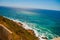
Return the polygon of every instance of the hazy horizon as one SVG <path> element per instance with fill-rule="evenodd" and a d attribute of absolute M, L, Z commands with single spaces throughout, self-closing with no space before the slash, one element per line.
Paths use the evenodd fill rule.
<path fill-rule="evenodd" d="M 0 6 L 4 6 L 11 7 L 24 8 L 33 8 L 42 9 L 55 10 L 59 10 L 60 12 L 60 0 L 0 0 Z"/>

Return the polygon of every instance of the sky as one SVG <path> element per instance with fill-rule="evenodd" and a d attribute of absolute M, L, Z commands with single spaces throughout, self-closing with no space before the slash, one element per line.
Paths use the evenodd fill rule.
<path fill-rule="evenodd" d="M 33 8 L 44 9 L 55 10 L 59 10 L 60 12 L 60 0 L 0 0 L 0 6 L 7 6 L 11 7 L 24 8 Z"/>

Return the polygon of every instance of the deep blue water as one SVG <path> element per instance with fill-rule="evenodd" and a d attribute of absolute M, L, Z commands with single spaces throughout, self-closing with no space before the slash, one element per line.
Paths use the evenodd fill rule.
<path fill-rule="evenodd" d="M 3 16 L 15 19 L 19 19 L 17 20 L 24 22 L 30 27 L 33 29 L 35 29 L 38 33 L 40 35 L 44 33 L 48 38 L 53 38 L 57 36 L 60 36 L 60 11 L 51 10 L 39 9 L 28 9 L 14 8 L 4 7 L 0 7 L 0 16 Z"/>

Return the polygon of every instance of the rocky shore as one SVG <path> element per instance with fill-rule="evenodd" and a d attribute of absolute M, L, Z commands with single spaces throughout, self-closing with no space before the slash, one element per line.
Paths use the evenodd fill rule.
<path fill-rule="evenodd" d="M 35 34 L 33 30 L 29 29 L 24 29 L 27 30 L 30 34 L 35 36 Z M 23 26 L 23 24 L 19 22 L 14 21 L 17 25 L 22 26 Z"/>
<path fill-rule="evenodd" d="M 40 40 L 35 35 L 33 30 L 30 30 L 31 29 L 27 30 L 22 27 L 23 24 L 19 23 L 19 22 L 15 22 L 16 21 L 10 20 L 11 19 L 5 18 L 6 17 L 0 16 L 0 24 L 1 24 L 0 27 L 1 28 L 0 34 L 1 33 L 0 36 L 2 36 L 2 38 L 0 38 L 1 40 L 3 40 L 4 38 L 5 40 Z M 7 28 L 7 29 L 4 28 L 1 25 L 2 25 Z M 9 33 L 8 30 L 10 30 L 12 33 Z M 5 39 L 6 36 L 6 39 Z M 9 29 L 7 30 L 7 29 Z M 6 35 L 6 34 L 8 34 Z M 2 28 L 1 27 L 2 27 Z M 2 35 L 3 35 L 3 36 Z"/>
<path fill-rule="evenodd" d="M 13 40 L 41 40 L 38 37 L 37 38 L 33 30 L 30 29 L 25 29 L 24 27 L 22 27 L 23 25 L 22 23 L 18 22 L 17 21 L 11 20 L 2 16 L 0 16 L 0 24 L 1 24 L 6 27 L 7 29 L 11 31 L 13 35 L 9 34 L 9 35 L 5 35 L 4 33 L 5 33 L 4 31 L 8 31 L 6 30 L 5 29 L 3 30 L 3 28 L 1 29 L 1 27 L 0 28 L 1 29 L 0 31 L 1 34 L 0 34 L 0 40 L 2 35 L 4 36 L 4 35 L 6 36 L 6 39 L 5 40 L 7 39 L 8 40 L 8 37 L 9 39 L 12 37 Z M 54 38 L 52 40 L 60 40 L 60 37 Z M 47 39 L 44 36 L 43 39 Z M 5 32 L 8 33 L 8 32 Z M 0 26 L 2 26 L 0 25 Z M 3 37 L 2 37 L 4 39 Z M 14 39 L 13 38 L 14 38 Z"/>
<path fill-rule="evenodd" d="M 32 35 L 35 35 L 34 31 L 30 29 L 27 30 L 26 28 L 27 31 Z M 60 40 L 60 37 L 56 37 L 58 38 L 54 38 L 51 40 Z M 23 24 L 19 22 L 15 22 L 20 26 L 23 25 Z M 46 38 L 45 37 L 45 39 L 46 39 Z"/>

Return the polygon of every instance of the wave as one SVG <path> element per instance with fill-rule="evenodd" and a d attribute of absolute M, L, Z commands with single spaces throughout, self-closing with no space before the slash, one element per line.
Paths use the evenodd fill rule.
<path fill-rule="evenodd" d="M 51 31 L 45 28 L 40 27 L 40 29 L 38 28 L 34 27 L 38 25 L 34 23 L 22 22 L 22 21 L 20 21 L 19 19 L 14 19 L 14 18 L 6 17 L 6 16 L 3 16 L 11 20 L 22 23 L 23 25 L 21 26 L 27 30 L 30 29 L 34 31 L 36 37 L 38 37 L 39 39 L 40 40 L 40 36 L 44 34 L 44 35 L 47 35 L 47 37 L 51 36 L 49 39 L 52 38 L 56 37 L 51 32 Z M 47 31 L 45 31 L 46 29 Z M 44 31 L 46 32 L 44 33 Z M 40 30 L 38 31 L 38 30 Z M 40 32 L 39 31 L 40 31 Z M 58 35 L 57 36 L 58 36 Z"/>
<path fill-rule="evenodd" d="M 28 26 L 26 22 L 23 22 L 18 19 L 15 19 L 4 16 L 5 17 L 11 20 L 22 23 L 23 24 L 22 27 L 28 30 L 29 29 L 33 30 L 36 36 L 38 37 L 38 34 L 36 30 L 31 28 L 31 27 Z"/>

